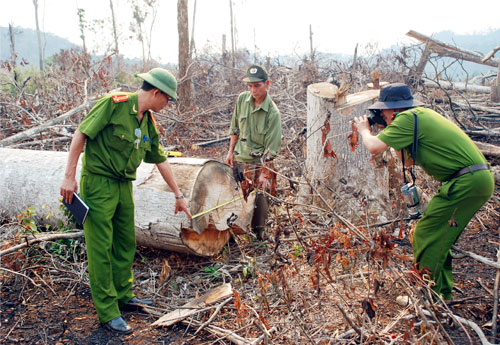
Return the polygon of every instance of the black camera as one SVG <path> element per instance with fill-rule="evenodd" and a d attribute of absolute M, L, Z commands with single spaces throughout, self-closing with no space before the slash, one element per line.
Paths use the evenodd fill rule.
<path fill-rule="evenodd" d="M 367 118 L 371 127 L 372 126 L 375 124 L 379 124 L 384 126 L 385 127 L 388 125 L 382 115 L 382 111 L 379 109 L 370 109 L 369 108 L 370 112 L 367 117 Z"/>

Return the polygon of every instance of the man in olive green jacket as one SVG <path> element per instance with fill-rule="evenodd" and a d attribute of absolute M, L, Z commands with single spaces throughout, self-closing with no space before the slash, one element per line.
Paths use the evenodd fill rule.
<path fill-rule="evenodd" d="M 255 187 L 274 192 L 276 177 L 272 171 L 266 169 L 266 166 L 274 170 L 271 162 L 280 150 L 282 138 L 282 130 L 280 112 L 268 93 L 270 83 L 267 71 L 262 66 L 253 65 L 248 68 L 246 77 L 242 80 L 247 83 L 248 91 L 242 92 L 238 97 L 235 107 L 229 131 L 230 137 L 230 145 L 226 159 L 226 163 L 232 166 L 239 163 L 243 165 L 243 174 L 254 182 Z M 252 220 L 252 227 L 256 234 L 260 237 L 265 226 L 268 210 L 268 201 L 264 194 L 257 192 L 254 214 Z"/>
<path fill-rule="evenodd" d="M 82 161 L 82 168 L 80 186 L 81 196 L 90 208 L 84 227 L 91 290 L 99 321 L 107 328 L 113 331 L 123 333 L 131 333 L 132 329 L 122 317 L 120 311 L 138 305 L 151 305 L 152 301 L 138 299 L 131 290 L 133 280 L 132 265 L 136 249 L 132 182 L 136 177 L 136 170 L 142 161 L 156 164 L 162 176 L 175 195 L 175 213 L 182 210 L 190 217 L 186 202 L 176 183 L 170 167 L 159 141 L 159 137 L 152 111 L 158 112 L 176 98 L 177 81 L 169 71 L 159 68 L 154 68 L 150 72 L 137 75 L 144 81 L 141 89 L 135 93 L 115 93 L 104 96 L 94 106 L 75 132 L 70 148 L 67 167 L 60 192 L 66 202 L 72 203 L 73 194 L 79 189 L 75 177 L 79 156 L 85 146 L 85 151 Z"/>

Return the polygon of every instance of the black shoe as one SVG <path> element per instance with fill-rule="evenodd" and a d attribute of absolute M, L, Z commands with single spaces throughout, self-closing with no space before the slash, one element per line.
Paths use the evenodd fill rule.
<path fill-rule="evenodd" d="M 123 316 L 118 316 L 104 324 L 105 328 L 112 331 L 125 334 L 129 334 L 133 331 L 132 329 L 122 317 Z"/>
<path fill-rule="evenodd" d="M 154 304 L 152 300 L 147 300 L 141 299 L 137 297 L 134 297 L 126 303 L 119 309 L 127 311 L 138 310 L 142 310 L 143 307 L 153 306 L 153 304 Z"/>

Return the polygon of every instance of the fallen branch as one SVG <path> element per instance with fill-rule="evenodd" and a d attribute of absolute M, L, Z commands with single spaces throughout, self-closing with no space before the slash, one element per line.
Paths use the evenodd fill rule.
<path fill-rule="evenodd" d="M 89 109 L 95 103 L 94 99 L 93 101 L 89 101 L 65 113 L 54 119 L 50 120 L 43 124 L 38 126 L 16 134 L 8 137 L 0 141 L 0 147 L 8 146 L 16 142 L 23 140 L 43 131 L 52 126 L 62 121 L 83 110 Z"/>
<path fill-rule="evenodd" d="M 494 345 L 494 343 L 490 343 L 486 338 L 486 337 L 480 327 L 475 323 L 471 321 L 456 315 L 452 315 L 452 319 L 456 319 L 457 321 L 463 325 L 467 325 L 474 330 L 480 339 L 482 344 L 485 345 Z"/>
<path fill-rule="evenodd" d="M 193 314 L 200 312 L 200 309 L 208 306 L 222 299 L 233 295 L 232 287 L 230 283 L 226 283 L 221 285 L 201 296 L 197 298 L 192 300 L 183 306 L 163 316 L 154 322 L 151 326 L 169 326 L 174 324 L 180 321 Z"/>
<path fill-rule="evenodd" d="M 35 282 L 34 280 L 22 273 L 7 269 L 8 268 L 0 267 L 0 271 L 1 270 L 17 275 L 21 276 L 27 279 L 35 286 L 43 289 L 43 287 Z"/>
<path fill-rule="evenodd" d="M 71 136 L 65 136 L 63 137 L 51 138 L 39 140 L 31 141 L 24 142 L 8 146 L 11 148 L 19 148 L 23 147 L 37 145 L 41 145 L 43 146 L 49 144 L 55 145 L 54 144 L 73 140 Z"/>
<path fill-rule="evenodd" d="M 464 109 L 469 109 L 481 111 L 488 113 L 490 113 L 500 115 L 500 110 L 498 110 L 494 108 L 476 105 L 474 104 L 468 104 L 460 102 L 452 102 L 452 103 L 454 106 L 458 106 Z"/>
<path fill-rule="evenodd" d="M 237 345 L 253 345 L 258 343 L 254 342 L 258 339 L 250 339 L 244 338 L 240 336 L 232 331 L 215 326 L 209 324 L 205 329 L 211 333 L 220 337 L 220 339 L 227 339 Z M 182 320 L 182 324 L 183 323 L 188 325 L 193 324 L 200 326 L 201 322 L 191 319 L 187 320 Z"/>
<path fill-rule="evenodd" d="M 495 48 L 486 55 L 484 57 L 482 60 L 482 62 L 485 62 L 490 59 L 494 56 L 496 52 L 500 50 L 500 46 L 499 46 Z"/>
<path fill-rule="evenodd" d="M 500 147 L 496 145 L 481 142 L 475 141 L 474 142 L 479 149 L 483 155 L 488 156 L 496 157 L 500 157 Z"/>
<path fill-rule="evenodd" d="M 493 67 L 498 67 L 499 61 L 492 58 L 485 59 L 483 55 L 477 52 L 461 49 L 434 39 L 428 36 L 419 33 L 411 30 L 405 35 L 418 39 L 422 42 L 433 42 L 430 46 L 431 53 L 432 52 L 442 56 L 446 56 L 458 59 L 461 59 Z"/>
<path fill-rule="evenodd" d="M 497 333 L 497 327 L 498 307 L 499 297 L 500 275 L 500 269 L 497 269 L 494 284 L 494 302 L 493 307 L 492 328 L 492 333 L 491 333 L 493 337 L 496 337 Z M 500 251 L 498 251 L 497 254 L 497 263 L 500 263 Z"/>
<path fill-rule="evenodd" d="M 210 146 L 210 145 L 219 143 L 227 141 L 231 138 L 229 137 L 223 137 L 225 138 L 211 140 L 207 141 L 198 142 L 193 144 L 193 146 L 201 147 Z"/>
<path fill-rule="evenodd" d="M 476 130 L 478 131 L 472 130 L 465 130 L 465 133 L 469 135 L 469 136 L 474 135 L 488 137 L 493 137 L 495 138 L 500 137 L 500 132 L 498 132 L 491 130 Z"/>
<path fill-rule="evenodd" d="M 215 318 L 222 308 L 225 305 L 230 301 L 232 300 L 232 296 L 221 302 L 223 303 L 218 304 L 215 310 L 207 321 L 202 324 L 195 332 L 194 335 L 195 335 L 204 328 L 211 323 L 214 318 Z"/>
<path fill-rule="evenodd" d="M 500 263 L 495 262 L 489 259 L 474 253 L 470 252 L 460 249 L 454 245 L 453 244 L 452 248 L 455 252 L 456 251 L 464 256 L 468 256 L 480 262 L 498 269 L 500 269 Z M 459 258 L 463 256 L 458 256 L 454 255 L 453 258 Z"/>
<path fill-rule="evenodd" d="M 422 78 L 426 87 L 435 88 L 441 88 L 445 89 L 454 90 L 464 91 L 478 93 L 485 93 L 489 94 L 491 91 L 491 87 L 487 86 L 483 86 L 477 85 L 461 82 L 452 82 L 454 83 L 448 81 L 442 80 L 435 81 L 427 78 Z"/>
<path fill-rule="evenodd" d="M 36 243 L 51 241 L 62 239 L 70 239 L 79 238 L 84 236 L 83 230 L 82 231 L 59 233 L 45 233 L 41 235 L 32 235 L 35 237 L 31 239 L 25 238 L 25 242 L 15 246 L 7 248 L 7 249 L 0 251 L 0 257 L 32 245 Z M 1 245 L 2 249 L 6 244 L 5 242 Z"/>

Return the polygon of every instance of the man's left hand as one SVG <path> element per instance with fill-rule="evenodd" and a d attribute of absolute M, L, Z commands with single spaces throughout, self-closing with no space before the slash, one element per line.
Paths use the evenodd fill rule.
<path fill-rule="evenodd" d="M 369 122 L 366 115 L 362 115 L 364 116 L 355 117 L 352 123 L 353 130 L 357 130 L 361 135 L 361 132 L 366 131 L 370 132 L 371 134 L 371 130 Z"/>

